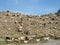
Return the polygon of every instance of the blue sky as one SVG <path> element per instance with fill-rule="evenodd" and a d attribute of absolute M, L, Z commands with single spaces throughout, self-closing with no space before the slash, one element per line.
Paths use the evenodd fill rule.
<path fill-rule="evenodd" d="M 0 11 L 4 11 L 9 10 L 13 12 L 17 12 L 27 14 L 34 14 L 38 15 L 43 14 L 53 13 L 57 11 L 59 8 L 60 10 L 60 0 L 0 0 Z"/>

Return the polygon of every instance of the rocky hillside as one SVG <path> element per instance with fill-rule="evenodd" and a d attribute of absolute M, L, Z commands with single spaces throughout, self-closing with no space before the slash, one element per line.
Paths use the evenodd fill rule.
<path fill-rule="evenodd" d="M 26 15 L 18 13 L 10 12 L 11 11 L 6 11 L 4 12 L 0 12 L 0 37 L 15 37 L 28 36 L 36 35 L 47 36 L 60 36 L 60 16 L 59 16 L 55 14 L 51 14 L 39 16 Z"/>

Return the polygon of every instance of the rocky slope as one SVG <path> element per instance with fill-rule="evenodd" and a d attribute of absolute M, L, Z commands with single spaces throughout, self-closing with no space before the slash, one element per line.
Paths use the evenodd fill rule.
<path fill-rule="evenodd" d="M 60 36 L 60 16 L 58 16 L 55 14 L 51 14 L 39 16 L 26 15 L 18 13 L 11 12 L 7 11 L 3 12 L 0 12 L 0 37 L 5 37 L 3 38 L 8 37 L 13 37 L 11 38 L 25 36 L 26 37 L 33 36 L 34 38 L 35 35 L 46 36 Z M 28 40 L 28 39 L 27 38 L 27 40 Z"/>

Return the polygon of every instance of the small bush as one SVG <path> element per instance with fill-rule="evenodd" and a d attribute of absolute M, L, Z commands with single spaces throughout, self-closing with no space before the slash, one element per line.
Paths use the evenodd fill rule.
<path fill-rule="evenodd" d="M 9 14 L 6 15 L 9 16 Z"/>
<path fill-rule="evenodd" d="M 6 11 L 9 12 L 9 10 Z"/>

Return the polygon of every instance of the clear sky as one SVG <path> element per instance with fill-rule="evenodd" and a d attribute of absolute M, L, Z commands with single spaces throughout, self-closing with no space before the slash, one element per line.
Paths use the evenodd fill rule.
<path fill-rule="evenodd" d="M 13 12 L 17 12 L 27 14 L 34 14 L 38 15 L 43 14 L 53 13 L 57 11 L 59 8 L 60 10 L 60 0 L 0 0 L 0 11 L 4 11 L 9 10 Z"/>

